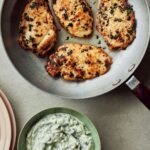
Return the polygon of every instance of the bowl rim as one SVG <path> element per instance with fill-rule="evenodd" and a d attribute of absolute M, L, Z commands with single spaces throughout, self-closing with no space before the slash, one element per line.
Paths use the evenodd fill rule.
<path fill-rule="evenodd" d="M 81 122 L 85 124 L 88 129 L 90 130 L 89 127 L 93 128 L 94 134 L 94 138 L 95 136 L 97 140 L 96 143 L 98 149 L 95 150 L 101 150 L 101 142 L 98 130 L 97 129 L 94 124 L 88 116 L 83 113 L 80 112 L 70 108 L 62 107 L 51 107 L 53 108 L 48 108 L 43 110 L 39 112 L 34 115 L 27 121 L 26 122 L 22 128 L 19 134 L 17 142 L 17 150 L 21 150 L 19 149 L 21 138 L 23 137 L 21 137 L 23 133 L 23 132 L 27 127 L 30 124 L 32 124 L 30 128 L 31 129 L 34 124 L 35 126 L 36 122 L 37 122 L 45 116 L 50 115 L 48 114 L 60 113 L 64 113 L 69 114 L 75 117 L 81 121 Z M 83 120 L 78 117 L 74 115 L 74 114 L 78 114 L 77 115 L 81 116 L 81 118 L 85 119 L 89 124 L 89 125 L 88 127 L 87 125 Z M 94 142 L 94 146 L 95 144 L 95 142 L 93 137 L 92 137 Z M 48 112 L 50 111 L 57 111 L 55 112 Z M 72 112 L 75 113 L 73 114 L 71 114 L 70 112 Z"/>

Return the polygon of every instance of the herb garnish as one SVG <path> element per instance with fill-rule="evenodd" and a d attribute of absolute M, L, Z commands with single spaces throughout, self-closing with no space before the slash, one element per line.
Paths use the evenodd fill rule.
<path fill-rule="evenodd" d="M 32 2 L 30 6 L 31 9 L 37 8 L 39 5 L 38 3 L 34 2 Z"/>
<path fill-rule="evenodd" d="M 33 25 L 31 24 L 29 24 L 29 31 L 33 31 L 32 30 Z"/>

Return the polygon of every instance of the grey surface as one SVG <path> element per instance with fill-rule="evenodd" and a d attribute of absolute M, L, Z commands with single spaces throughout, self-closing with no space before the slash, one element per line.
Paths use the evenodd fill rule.
<path fill-rule="evenodd" d="M 102 146 L 102 150 L 150 150 L 150 112 L 136 99 L 125 85 L 123 85 L 111 92 L 102 96 L 85 100 L 67 100 L 59 98 L 39 90 L 26 81 L 15 69 L 9 60 L 4 50 L 0 48 L 0 87 L 6 94 L 10 100 L 13 106 L 15 111 L 18 129 L 18 133 L 26 121 L 32 116 L 38 112 L 46 108 L 60 106 L 72 108 L 84 113 L 89 116 L 96 126 L 100 134 L 101 138 Z M 149 68 L 150 60 L 150 44 L 148 50 L 141 64 L 135 73 L 136 76 L 145 84 L 150 87 L 150 66 Z M 149 1 L 150 6 L 150 0 Z"/>

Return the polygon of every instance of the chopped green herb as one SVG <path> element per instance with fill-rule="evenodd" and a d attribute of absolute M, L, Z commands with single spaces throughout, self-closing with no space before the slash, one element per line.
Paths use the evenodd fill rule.
<path fill-rule="evenodd" d="M 33 25 L 31 24 L 29 24 L 29 31 L 33 31 L 32 30 Z"/>
<path fill-rule="evenodd" d="M 99 39 L 98 44 L 101 44 L 101 40 L 100 41 Z"/>
<path fill-rule="evenodd" d="M 68 56 L 72 54 L 74 52 L 71 50 L 67 53 L 68 55 Z"/>
<path fill-rule="evenodd" d="M 33 48 L 37 48 L 37 44 L 32 44 Z"/>
<path fill-rule="evenodd" d="M 128 6 L 127 9 L 127 13 L 129 14 L 133 12 L 133 6 Z"/>
<path fill-rule="evenodd" d="M 68 18 L 68 16 L 65 12 L 63 15 L 65 20 L 69 19 Z"/>
<path fill-rule="evenodd" d="M 67 35 L 66 40 L 69 40 L 69 36 L 68 37 Z"/>
<path fill-rule="evenodd" d="M 82 49 L 81 52 L 82 53 L 89 50 L 85 49 Z"/>
<path fill-rule="evenodd" d="M 71 71 L 69 76 L 71 77 L 74 77 L 74 75 Z"/>
<path fill-rule="evenodd" d="M 30 6 L 31 9 L 37 8 L 39 6 L 38 3 L 34 2 L 32 2 Z"/>
<path fill-rule="evenodd" d="M 97 2 L 97 0 L 94 0 L 93 3 L 94 6 Z"/>
<path fill-rule="evenodd" d="M 24 26 L 19 28 L 19 33 L 23 33 L 25 28 Z"/>
<path fill-rule="evenodd" d="M 99 39 L 99 37 L 100 36 L 96 35 L 96 39 Z"/>
<path fill-rule="evenodd" d="M 29 39 L 30 42 L 34 42 L 35 38 L 34 40 L 34 37 L 30 36 Z"/>
<path fill-rule="evenodd" d="M 122 22 L 122 19 L 120 18 L 115 18 L 114 21 L 117 22 Z"/>

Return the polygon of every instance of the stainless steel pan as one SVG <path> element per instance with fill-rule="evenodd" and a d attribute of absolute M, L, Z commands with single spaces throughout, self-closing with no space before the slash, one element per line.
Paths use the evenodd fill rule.
<path fill-rule="evenodd" d="M 57 45 L 58 45 L 64 42 L 69 42 L 90 43 L 99 46 L 99 40 L 101 40 L 101 47 L 106 48 L 105 50 L 112 56 L 113 60 L 113 65 L 108 73 L 100 77 L 82 82 L 68 82 L 61 79 L 55 79 L 50 77 L 45 70 L 46 59 L 37 58 L 34 54 L 21 49 L 17 42 L 18 32 L 18 28 L 19 20 L 24 8 L 27 1 L 23 0 L 0 0 L 0 7 L 2 11 L 1 14 L 1 28 L 2 36 L 0 40 L 0 45 L 6 50 L 9 57 L 16 68 L 29 82 L 43 90 L 53 94 L 67 98 L 79 99 L 92 97 L 103 94 L 117 87 L 128 79 L 133 73 L 140 63 L 146 51 L 149 42 L 150 22 L 148 5 L 146 0 L 128 0 L 132 4 L 136 14 L 137 24 L 137 36 L 135 40 L 132 45 L 131 45 L 125 50 L 120 51 L 112 52 L 108 50 L 107 46 L 102 38 L 98 39 L 96 38 L 97 32 L 94 24 L 94 33 L 92 37 L 88 39 L 81 39 L 73 38 L 67 33 L 62 28 L 61 32 L 58 32 L 58 37 L 59 37 Z M 92 7 L 94 15 L 96 17 L 97 8 L 97 4 L 94 4 L 92 0 L 88 0 L 88 2 Z M 134 79 L 134 82 L 129 81 L 131 88 L 131 83 L 137 84 Z M 69 35 L 69 40 L 67 39 Z"/>

